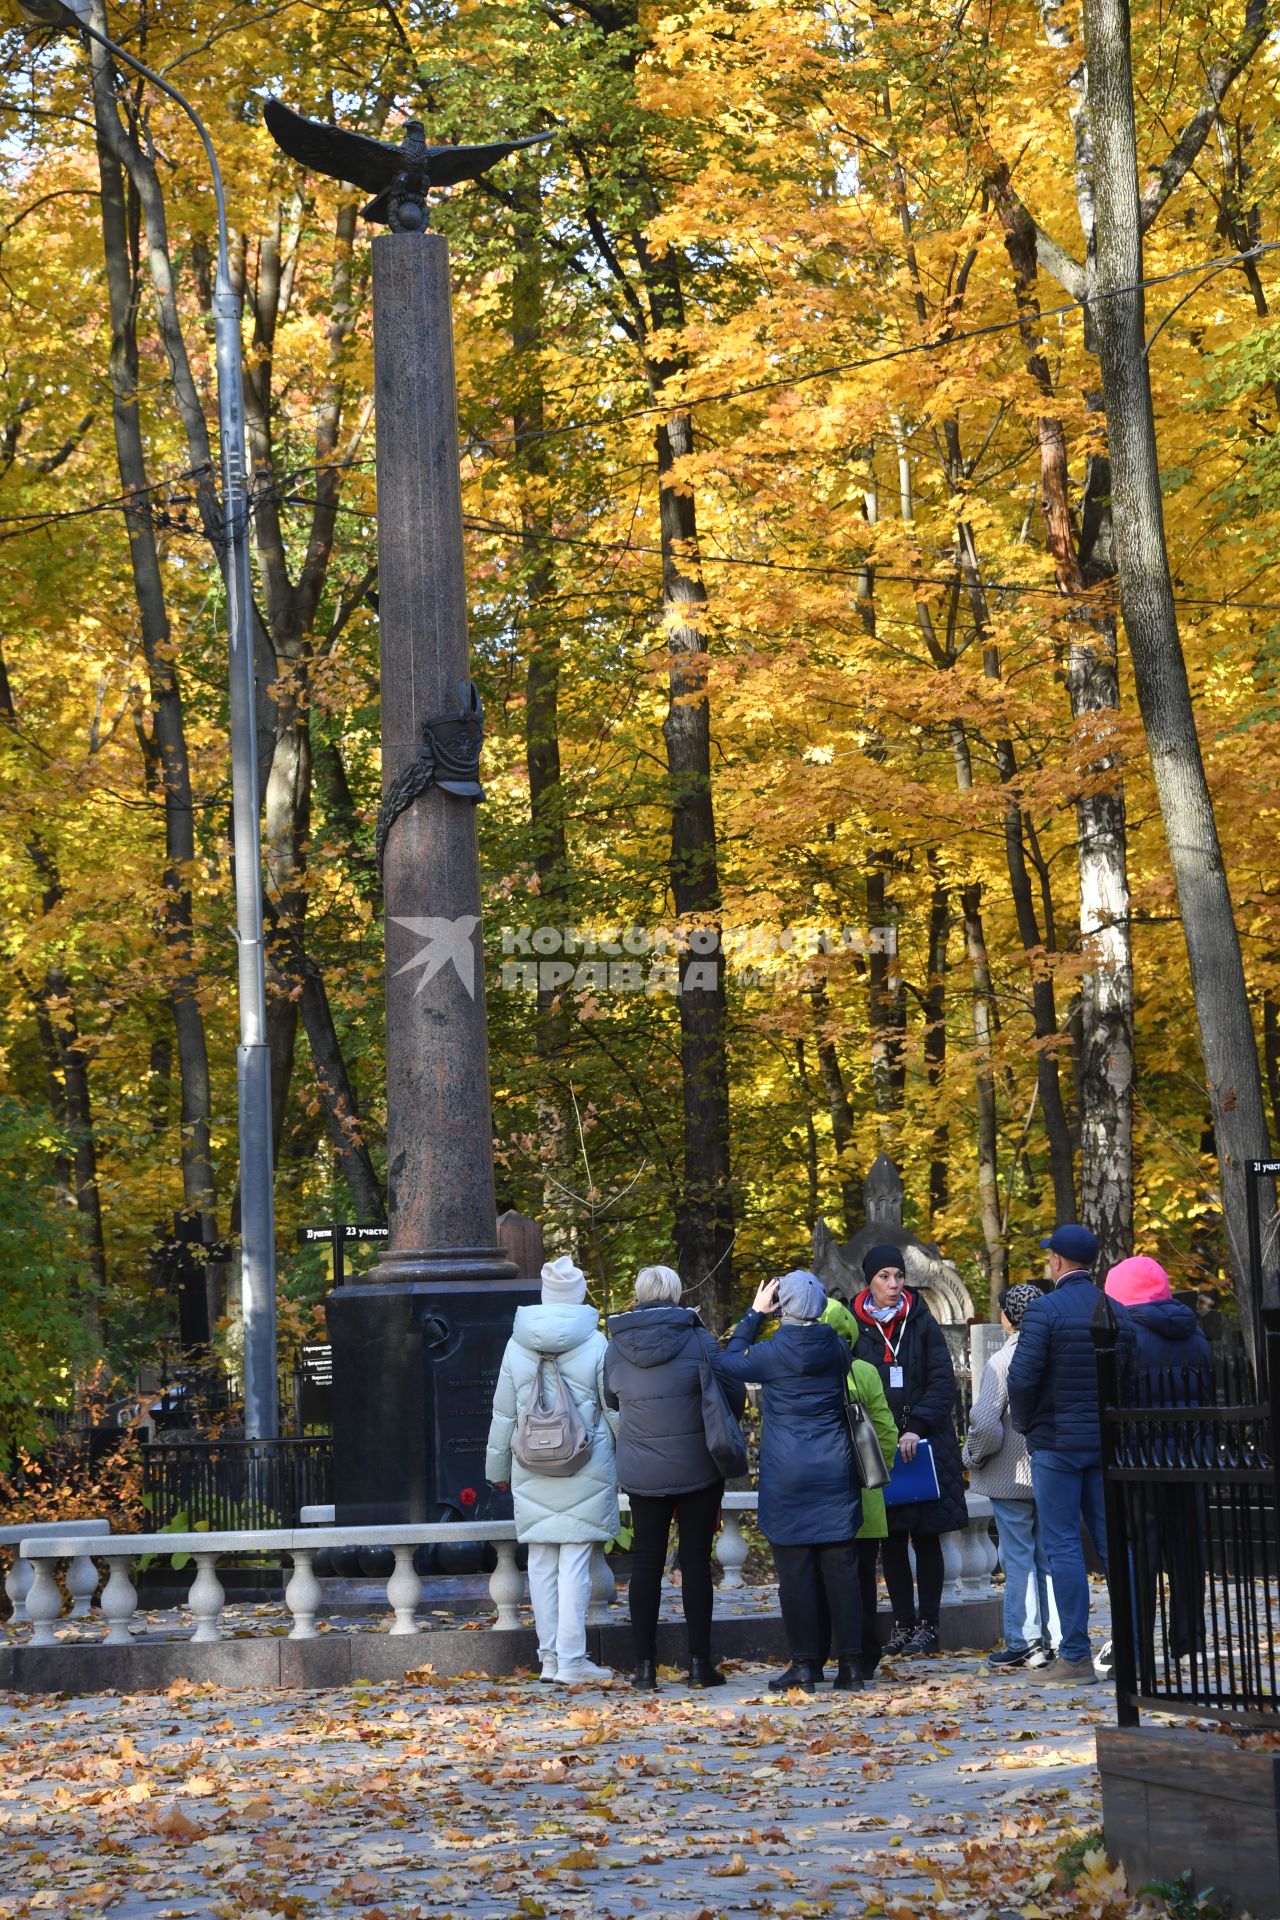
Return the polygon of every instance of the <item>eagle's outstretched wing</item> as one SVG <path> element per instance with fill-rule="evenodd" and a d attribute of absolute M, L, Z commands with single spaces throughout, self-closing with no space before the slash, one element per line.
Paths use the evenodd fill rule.
<path fill-rule="evenodd" d="M 513 152 L 553 138 L 551 131 L 522 138 L 485 144 L 447 147 L 431 146 L 427 151 L 429 181 L 432 187 L 448 186 L 475 179 Z"/>
<path fill-rule="evenodd" d="M 299 115 L 274 99 L 266 100 L 263 119 L 274 140 L 285 153 L 305 167 L 355 185 L 368 192 L 379 193 L 393 180 L 405 163 L 401 148 L 384 144 L 357 133 Z"/>

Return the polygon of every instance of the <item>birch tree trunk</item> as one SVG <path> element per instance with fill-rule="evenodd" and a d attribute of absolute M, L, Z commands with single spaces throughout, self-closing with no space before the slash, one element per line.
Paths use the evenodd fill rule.
<path fill-rule="evenodd" d="M 1043 518 L 1059 591 L 1069 600 L 1066 680 L 1078 741 L 1087 754 L 1086 779 L 1075 801 L 1080 902 L 1080 938 L 1087 966 L 1082 980 L 1077 1078 L 1080 1113 L 1080 1219 L 1098 1236 L 1100 1272 L 1133 1251 L 1133 1162 L 1134 1021 L 1125 796 L 1114 737 L 1120 702 L 1115 616 L 1088 608 L 1083 595 L 1115 577 L 1109 464 L 1103 455 L 1091 457 L 1086 474 L 1085 501 L 1078 541 L 1070 505 L 1067 453 L 1062 423 L 1052 411 L 1053 387 L 1048 362 L 1039 344 L 1036 233 L 1028 214 L 1011 200 L 1003 173 L 993 184 L 1012 264 L 1030 371 L 1047 405 L 1037 424 Z M 1087 121 L 1076 115 L 1077 141 L 1083 141 Z"/>

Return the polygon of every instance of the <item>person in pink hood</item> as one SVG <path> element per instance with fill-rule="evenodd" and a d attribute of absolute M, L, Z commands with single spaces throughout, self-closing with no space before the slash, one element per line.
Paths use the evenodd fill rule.
<path fill-rule="evenodd" d="M 1132 1556 L 1137 1617 L 1144 1623 L 1146 1644 L 1155 1658 L 1154 1633 L 1157 1612 L 1167 1622 L 1165 1660 L 1195 1659 L 1204 1649 L 1205 1516 L 1199 1490 L 1193 1485 L 1154 1485 L 1142 1488 L 1141 1518 Z M 1127 1308 L 1137 1341 L 1137 1398 L 1140 1404 L 1172 1407 L 1201 1405 L 1213 1400 L 1212 1351 L 1191 1304 L 1173 1299 L 1168 1274 L 1154 1258 L 1136 1255 L 1110 1268 L 1104 1285 L 1107 1296 Z M 1167 1466 L 1193 1465 L 1197 1430 L 1172 1421 L 1164 1431 L 1163 1449 Z M 1169 1592 L 1167 1608 L 1158 1608 L 1160 1573 L 1166 1576 Z"/>
<path fill-rule="evenodd" d="M 1123 1260 L 1108 1271 L 1105 1284 L 1106 1295 L 1129 1309 L 1138 1344 L 1138 1367 L 1145 1386 L 1156 1386 L 1161 1373 L 1189 1371 L 1198 1375 L 1211 1369 L 1211 1351 L 1191 1305 L 1173 1299 L 1167 1272 L 1155 1259 L 1140 1255 Z M 1156 1396 L 1166 1404 L 1186 1403 L 1181 1395 L 1171 1402 L 1166 1391 Z M 1202 1396 L 1193 1394 L 1193 1404 Z"/>

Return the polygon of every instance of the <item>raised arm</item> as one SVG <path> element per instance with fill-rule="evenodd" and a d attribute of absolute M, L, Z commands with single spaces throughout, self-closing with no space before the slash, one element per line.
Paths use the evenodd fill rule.
<path fill-rule="evenodd" d="M 730 1336 L 726 1348 L 719 1356 L 718 1372 L 725 1383 L 765 1383 L 777 1373 L 777 1358 L 772 1342 L 757 1342 L 757 1336 L 764 1322 L 764 1316 L 752 1307 L 742 1318 Z"/>

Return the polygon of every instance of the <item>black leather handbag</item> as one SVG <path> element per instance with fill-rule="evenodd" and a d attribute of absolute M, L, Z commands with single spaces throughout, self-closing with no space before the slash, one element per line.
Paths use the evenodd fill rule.
<path fill-rule="evenodd" d="M 890 1470 L 886 1463 L 874 1425 L 864 1406 L 851 1392 L 845 1379 L 845 1410 L 853 1447 L 855 1463 L 860 1483 L 863 1488 L 874 1490 L 885 1487 L 890 1479 Z"/>
<path fill-rule="evenodd" d="M 699 1360 L 702 1403 L 702 1419 L 707 1448 L 719 1473 L 727 1480 L 739 1477 L 746 1473 L 748 1464 L 746 1444 L 741 1428 L 721 1383 L 708 1359 L 702 1355 Z"/>

